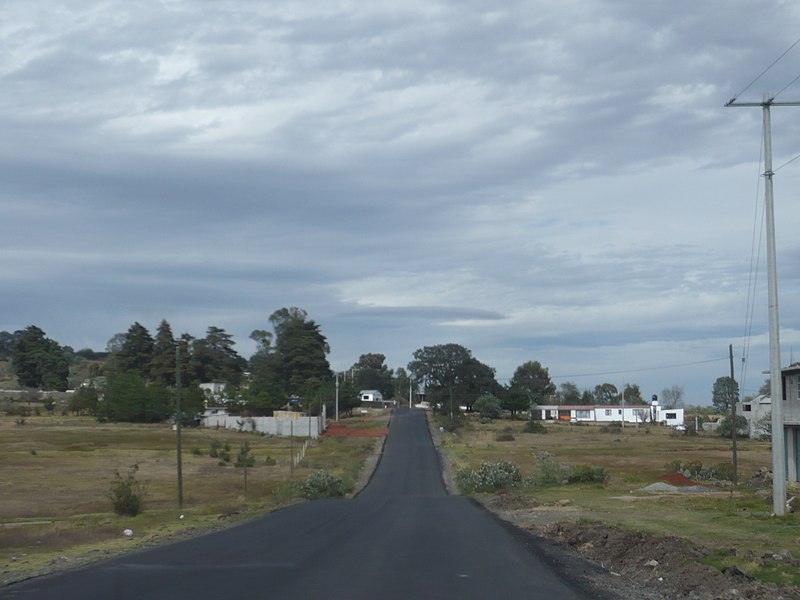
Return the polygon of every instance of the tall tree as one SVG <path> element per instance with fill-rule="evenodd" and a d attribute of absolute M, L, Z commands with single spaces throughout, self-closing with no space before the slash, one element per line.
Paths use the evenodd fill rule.
<path fill-rule="evenodd" d="M 581 400 L 581 392 L 575 383 L 571 382 L 565 382 L 559 385 L 560 388 L 558 393 L 561 403 L 569 405 L 573 405 L 580 404 Z"/>
<path fill-rule="evenodd" d="M 712 404 L 718 413 L 725 414 L 729 413 L 733 404 L 737 399 L 739 394 L 738 383 L 728 375 L 724 377 L 719 377 L 714 383 L 712 391 Z"/>
<path fill-rule="evenodd" d="M 502 388 L 495 379 L 494 370 L 473 357 L 470 350 L 458 344 L 449 343 L 441 345 L 427 346 L 415 351 L 413 355 L 414 359 L 408 364 L 408 368 L 417 382 L 424 386 L 427 400 L 439 405 L 446 412 L 451 409 L 451 401 L 466 405 L 469 411 L 477 398 L 483 393 L 502 394 Z"/>
<path fill-rule="evenodd" d="M 56 390 L 63 391 L 67 389 L 67 381 L 69 373 L 69 365 L 63 348 L 56 342 L 46 337 L 45 332 L 36 326 L 32 325 L 23 330 L 15 332 L 15 342 L 11 353 L 12 367 L 20 384 L 26 387 L 41 388 L 45 390 Z"/>
<path fill-rule="evenodd" d="M 665 408 L 669 409 L 682 407 L 684 403 L 683 399 L 684 395 L 684 390 L 682 386 L 678 385 L 674 385 L 669 388 L 662 389 L 661 395 L 662 403 Z"/>
<path fill-rule="evenodd" d="M 517 367 L 510 382 L 510 388 L 518 388 L 527 392 L 530 400 L 536 404 L 548 404 L 551 396 L 556 393 L 556 388 L 550 379 L 548 369 L 544 367 L 537 361 L 528 361 Z"/>
<path fill-rule="evenodd" d="M 518 385 L 512 385 L 502 394 L 501 404 L 502 408 L 511 412 L 512 418 L 516 418 L 518 412 L 525 411 L 532 407 L 533 402 L 532 397 L 529 391 L 523 387 Z"/>
<path fill-rule="evenodd" d="M 625 404 L 644 404 L 644 401 L 642 397 L 640 388 L 638 384 L 625 383 L 624 386 L 624 391 L 623 393 Z M 622 397 L 615 399 L 621 401 Z"/>
<path fill-rule="evenodd" d="M 474 403 L 481 395 L 488 394 L 498 396 L 503 393 L 503 389 L 495 378 L 495 370 L 472 356 L 462 364 L 457 375 L 458 380 L 454 390 L 459 401 L 465 405 L 468 411 L 472 412 Z"/>
<path fill-rule="evenodd" d="M 7 331 L 0 331 L 0 360 L 5 360 L 10 359 L 16 338 L 15 334 Z"/>
<path fill-rule="evenodd" d="M 152 356 L 150 364 L 150 378 L 154 381 L 167 386 L 175 385 L 176 344 L 171 327 L 166 320 L 162 320 L 157 330 L 154 342 Z"/>
<path fill-rule="evenodd" d="M 204 339 L 195 341 L 192 350 L 191 362 L 195 378 L 202 382 L 224 382 L 236 385 L 240 383 L 242 375 L 247 365 L 247 361 L 240 356 L 234 349 L 234 343 L 232 335 L 227 333 L 224 329 L 214 326 L 209 326 Z"/>
<path fill-rule="evenodd" d="M 257 350 L 250 360 L 252 375 L 250 395 L 254 403 L 264 405 L 267 410 L 284 404 L 290 396 L 302 397 L 309 405 L 320 398 L 319 391 L 331 381 L 332 375 L 327 358 L 330 348 L 318 324 L 308 318 L 306 311 L 297 307 L 277 309 L 269 318 L 274 331 L 254 330 L 250 337 L 257 343 Z"/>
<path fill-rule="evenodd" d="M 616 386 L 610 383 L 605 383 L 595 386 L 593 395 L 595 403 L 599 405 L 607 405 L 616 403 L 618 396 L 618 390 Z"/>
<path fill-rule="evenodd" d="M 471 351 L 460 345 L 452 343 L 432 346 L 426 346 L 413 352 L 414 359 L 408 365 L 408 369 L 413 375 L 415 379 L 425 387 L 426 391 L 430 388 L 448 388 L 453 386 L 457 383 L 459 371 L 464 363 L 472 357 Z"/>
<path fill-rule="evenodd" d="M 114 355 L 114 366 L 117 371 L 135 373 L 147 381 L 150 375 L 150 365 L 154 346 L 154 342 L 148 330 L 141 323 L 136 322 L 128 329 L 121 347 Z"/>

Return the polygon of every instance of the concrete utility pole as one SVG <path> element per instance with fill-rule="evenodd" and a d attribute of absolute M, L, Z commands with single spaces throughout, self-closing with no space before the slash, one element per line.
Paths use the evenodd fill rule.
<path fill-rule="evenodd" d="M 773 181 L 770 107 L 775 106 L 800 106 L 800 102 L 775 102 L 774 98 L 765 93 L 761 103 L 738 103 L 735 98 L 726 103 L 725 107 L 751 107 L 760 106 L 763 111 L 766 227 L 767 239 L 770 365 L 770 382 L 772 442 L 773 502 L 773 513 L 783 517 L 786 513 L 786 468 L 783 414 L 783 392 L 781 375 L 778 300 L 775 233 L 773 193 Z"/>
<path fill-rule="evenodd" d="M 335 398 L 335 420 L 338 424 L 339 418 L 339 381 L 338 372 L 336 372 L 335 389 L 336 389 Z"/>

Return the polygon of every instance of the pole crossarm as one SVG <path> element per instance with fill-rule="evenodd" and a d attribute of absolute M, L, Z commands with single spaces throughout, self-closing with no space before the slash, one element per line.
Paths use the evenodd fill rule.
<path fill-rule="evenodd" d="M 723 107 L 754 107 L 777 106 L 800 106 L 800 101 L 782 102 L 775 102 L 772 98 L 761 102 L 737 102 L 735 98 L 727 102 Z"/>

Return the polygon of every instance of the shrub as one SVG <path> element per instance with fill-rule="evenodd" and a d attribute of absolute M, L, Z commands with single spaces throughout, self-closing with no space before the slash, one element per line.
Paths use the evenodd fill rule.
<path fill-rule="evenodd" d="M 600 466 L 579 465 L 571 469 L 567 476 L 568 483 L 595 483 L 604 484 L 607 479 L 607 472 L 605 468 Z"/>
<path fill-rule="evenodd" d="M 732 481 L 734 478 L 733 463 L 719 463 L 709 467 L 703 473 L 706 479 L 714 479 Z"/>
<path fill-rule="evenodd" d="M 510 432 L 504 432 L 506 431 L 498 433 L 495 437 L 495 440 L 499 442 L 511 441 L 515 441 L 515 436 Z"/>
<path fill-rule="evenodd" d="M 539 473 L 532 479 L 533 484 L 542 487 L 578 483 L 596 483 L 603 484 L 607 481 L 608 475 L 606 469 L 600 466 L 580 465 L 573 467 L 562 465 L 550 453 L 540 453 L 539 458 Z"/>
<path fill-rule="evenodd" d="M 317 499 L 342 497 L 347 493 L 348 488 L 342 478 L 333 475 L 323 470 L 318 470 L 311 473 L 305 481 L 299 484 L 299 491 L 301 496 L 307 499 Z"/>
<path fill-rule="evenodd" d="M 536 477 L 534 477 L 534 483 L 539 486 L 543 487 L 564 484 L 567 480 L 567 469 L 562 465 L 551 455 L 539 456 L 539 471 Z"/>
<path fill-rule="evenodd" d="M 265 460 L 265 464 L 268 466 L 274 466 L 277 464 L 275 459 L 273 457 L 269 456 L 267 456 Z"/>
<path fill-rule="evenodd" d="M 459 412 L 455 412 L 452 419 L 448 417 L 439 419 L 439 423 L 447 432 L 454 433 L 466 425 L 467 421 L 465 416 Z"/>
<path fill-rule="evenodd" d="M 621 432 L 622 428 L 622 423 L 617 421 L 616 421 L 605 424 L 598 430 L 602 433 L 616 434 Z"/>
<path fill-rule="evenodd" d="M 666 472 L 676 472 L 681 474 L 688 478 L 696 480 L 722 480 L 733 481 L 733 467 L 732 463 L 719 463 L 706 467 L 699 461 L 690 461 L 685 463 L 675 460 L 665 465 Z"/>
<path fill-rule="evenodd" d="M 456 483 L 460 490 L 466 493 L 475 492 L 482 492 L 489 493 L 511 488 L 519 485 L 523 480 L 518 466 L 508 461 L 501 460 L 493 463 L 484 462 L 475 470 L 463 469 L 456 474 Z"/>
<path fill-rule="evenodd" d="M 548 430 L 540 421 L 532 420 L 528 420 L 525 424 L 522 429 L 523 433 L 529 433 L 546 434 Z"/>
<path fill-rule="evenodd" d="M 114 473 L 114 480 L 107 495 L 112 504 L 114 512 L 119 515 L 131 516 L 135 516 L 140 513 L 143 507 L 143 500 L 146 493 L 145 486 L 135 479 L 135 475 L 138 470 L 138 464 L 133 464 L 124 478 L 116 469 Z"/>
<path fill-rule="evenodd" d="M 495 419 L 500 416 L 501 408 L 500 402 L 493 394 L 483 394 L 477 399 L 473 405 L 473 410 L 479 413 L 482 419 Z"/>
<path fill-rule="evenodd" d="M 255 456 L 250 454 L 251 450 L 248 442 L 245 442 L 240 448 L 240 450 L 236 457 L 235 467 L 243 468 L 244 466 L 251 467 L 255 466 Z"/>

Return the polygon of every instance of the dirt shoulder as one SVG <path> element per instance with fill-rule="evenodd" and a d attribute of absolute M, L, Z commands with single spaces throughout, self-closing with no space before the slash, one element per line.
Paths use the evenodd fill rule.
<path fill-rule="evenodd" d="M 722 572 L 700 562 L 712 553 L 710 549 L 681 538 L 670 536 L 653 536 L 617 528 L 613 524 L 591 521 L 591 514 L 575 507 L 566 499 L 550 505 L 539 505 L 532 499 L 516 493 L 477 497 L 477 502 L 505 523 L 531 538 L 530 548 L 534 548 L 561 572 L 581 580 L 582 586 L 596 591 L 598 596 L 626 599 L 659 600 L 690 598 L 697 600 L 800 600 L 800 590 L 782 587 L 757 581 L 738 569 Z M 446 452 L 441 450 L 442 434 L 429 418 L 429 427 L 442 464 L 443 478 L 449 493 L 458 493 L 455 487 L 453 466 Z M 769 559 L 795 561 L 791 556 L 776 556 Z"/>

